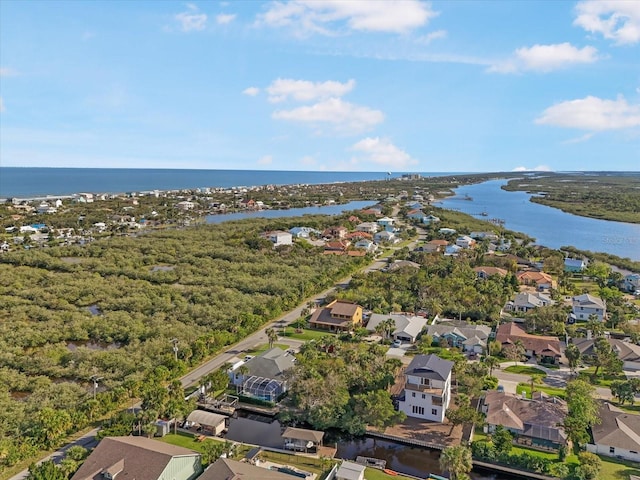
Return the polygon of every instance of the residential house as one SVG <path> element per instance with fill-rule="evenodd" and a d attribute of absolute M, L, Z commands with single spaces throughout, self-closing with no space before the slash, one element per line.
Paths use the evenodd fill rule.
<path fill-rule="evenodd" d="M 372 241 L 368 239 L 364 238 L 362 239 L 357 241 L 354 245 L 355 248 L 362 249 L 366 251 L 367 252 L 374 252 L 378 248 L 376 244 Z"/>
<path fill-rule="evenodd" d="M 640 290 L 640 274 L 635 273 L 631 274 L 625 276 L 621 284 L 622 289 L 628 292 L 634 293 Z"/>
<path fill-rule="evenodd" d="M 184 211 L 192 210 L 195 208 L 195 204 L 193 202 L 189 201 L 182 201 L 175 204 L 174 208 Z"/>
<path fill-rule="evenodd" d="M 293 237 L 298 238 L 310 238 L 311 235 L 316 235 L 320 236 L 321 232 L 317 230 L 310 227 L 301 226 L 299 227 L 294 227 L 289 230 L 289 232 Z"/>
<path fill-rule="evenodd" d="M 611 346 L 612 350 L 616 353 L 619 359 L 623 361 L 623 370 L 630 371 L 640 371 L 640 346 L 628 341 L 607 337 L 607 341 Z M 577 346 L 580 352 L 583 357 L 589 357 L 595 355 L 594 348 L 593 350 L 594 340 L 591 338 L 573 338 L 571 341 Z"/>
<path fill-rule="evenodd" d="M 519 284 L 528 286 L 532 286 L 541 291 L 548 290 L 552 288 L 556 288 L 556 283 L 553 279 L 552 276 L 544 272 L 533 271 L 523 271 L 519 272 L 516 276 Z"/>
<path fill-rule="evenodd" d="M 323 238 L 328 239 L 343 239 L 347 235 L 348 229 L 342 226 L 334 226 L 325 229 L 322 234 Z"/>
<path fill-rule="evenodd" d="M 486 393 L 482 410 L 486 415 L 485 433 L 493 433 L 498 425 L 502 426 L 515 435 L 514 443 L 541 449 L 555 450 L 567 445 L 568 439 L 562 424 L 568 413 L 566 402 L 541 392 L 534 392 L 532 399 L 525 399 L 508 393 L 491 390 Z"/>
<path fill-rule="evenodd" d="M 459 236 L 456 240 L 456 245 L 460 247 L 465 249 L 469 249 L 475 247 L 476 243 L 474 239 L 469 236 L 465 235 L 461 236 Z"/>
<path fill-rule="evenodd" d="M 289 473 L 284 473 L 264 467 L 257 466 L 248 462 L 243 462 L 226 458 L 219 458 L 205 470 L 198 480 L 238 480 L 243 479 L 250 480 L 254 479 L 265 480 L 292 480 L 292 475 Z"/>
<path fill-rule="evenodd" d="M 444 254 L 446 256 L 456 256 L 460 253 L 459 252 L 463 250 L 463 249 L 464 248 L 457 245 L 448 245 L 445 247 Z"/>
<path fill-rule="evenodd" d="M 431 214 L 427 215 L 428 216 L 423 217 L 422 222 L 423 224 L 428 225 L 440 222 L 440 218 Z"/>
<path fill-rule="evenodd" d="M 565 258 L 564 263 L 564 271 L 566 272 L 579 273 L 584 271 L 587 267 L 587 261 L 584 259 L 579 259 Z"/>
<path fill-rule="evenodd" d="M 124 437 L 105 437 L 91 453 L 70 480 L 91 480 L 120 479 L 126 478 L 140 480 L 192 480 L 199 476 L 202 472 L 201 458 L 200 454 L 191 450 L 140 436 L 128 436 Z"/>
<path fill-rule="evenodd" d="M 377 232 L 374 236 L 374 242 L 377 244 L 384 244 L 382 243 L 391 244 L 397 243 L 398 240 L 393 232 L 391 232 L 384 230 L 386 231 Z"/>
<path fill-rule="evenodd" d="M 468 235 L 472 238 L 476 240 L 484 240 L 497 241 L 500 237 L 493 232 L 479 231 L 473 231 Z"/>
<path fill-rule="evenodd" d="M 480 266 L 473 269 L 476 273 L 478 278 L 485 280 L 494 275 L 498 275 L 504 277 L 507 275 L 508 271 L 502 268 L 490 266 Z"/>
<path fill-rule="evenodd" d="M 388 217 L 384 217 L 377 220 L 378 225 L 384 230 L 388 232 L 393 232 L 394 230 L 394 224 L 395 220 L 392 218 Z"/>
<path fill-rule="evenodd" d="M 287 231 L 271 231 L 265 233 L 264 236 L 273 243 L 274 247 L 285 245 L 293 245 L 293 237 L 291 233 Z"/>
<path fill-rule="evenodd" d="M 37 213 L 40 214 L 53 214 L 57 212 L 57 208 L 52 206 L 45 202 L 42 202 L 36 209 Z"/>
<path fill-rule="evenodd" d="M 403 268 L 407 268 L 420 269 L 421 265 L 415 262 L 410 261 L 406 260 L 394 260 L 386 269 L 389 273 Z"/>
<path fill-rule="evenodd" d="M 356 241 L 360 239 L 372 239 L 373 235 L 367 232 L 355 231 L 356 232 L 351 232 L 346 235 L 345 238 L 349 240 L 354 240 Z"/>
<path fill-rule="evenodd" d="M 425 243 L 425 244 L 418 248 L 424 251 L 429 253 L 444 252 L 445 248 L 449 245 L 449 241 L 442 239 L 434 239 Z"/>
<path fill-rule="evenodd" d="M 603 402 L 599 409 L 599 416 L 600 422 L 591 427 L 591 440 L 586 446 L 587 451 L 597 454 L 636 462 L 640 462 L 640 416 L 626 412 L 614 406 L 607 402 Z"/>
<path fill-rule="evenodd" d="M 351 244 L 351 242 L 347 240 L 340 240 L 336 241 L 329 241 L 325 243 L 324 248 L 324 254 L 342 254 L 346 253 L 347 249 Z"/>
<path fill-rule="evenodd" d="M 471 324 L 461 321 L 446 319 L 439 319 L 436 315 L 435 323 L 427 327 L 426 333 L 432 337 L 434 341 L 438 342 L 442 339 L 446 339 L 448 344 L 453 347 L 457 347 L 466 352 L 481 353 L 486 351 L 489 337 L 492 329 L 488 326 Z"/>
<path fill-rule="evenodd" d="M 407 218 L 413 220 L 422 221 L 425 215 L 420 209 L 414 209 L 407 212 Z"/>
<path fill-rule="evenodd" d="M 324 432 L 306 429 L 287 427 L 282 434 L 285 450 L 289 450 L 316 453 L 318 447 L 322 445 L 322 441 L 324 436 Z"/>
<path fill-rule="evenodd" d="M 287 382 L 285 376 L 285 372 L 294 366 L 295 358 L 279 348 L 274 347 L 244 362 L 240 362 L 233 365 L 229 372 L 231 384 L 235 385 L 239 394 L 267 401 L 275 402 L 281 395 L 287 391 Z M 247 369 L 246 373 L 241 372 L 242 365 Z"/>
<path fill-rule="evenodd" d="M 335 475 L 335 480 L 364 480 L 366 466 L 357 463 L 344 460 L 339 467 Z"/>
<path fill-rule="evenodd" d="M 371 234 L 375 234 L 378 230 L 378 224 L 374 222 L 364 222 L 359 224 L 355 227 L 357 231 Z"/>
<path fill-rule="evenodd" d="M 323 308 L 316 309 L 312 315 L 309 321 L 311 327 L 315 328 L 328 330 L 333 332 L 338 331 L 350 331 L 362 324 L 362 307 L 353 303 L 339 300 L 335 300 Z"/>
<path fill-rule="evenodd" d="M 518 325 L 512 322 L 499 325 L 496 334 L 496 339 L 504 347 L 510 344 L 517 344 L 519 341 L 523 346 L 525 350 L 525 355 L 530 358 L 534 357 L 546 363 L 557 363 L 561 356 L 560 343 L 558 337 L 534 335 L 527 333 Z"/>
<path fill-rule="evenodd" d="M 437 231 L 441 234 L 446 235 L 454 235 L 458 232 L 454 229 L 450 228 L 443 227 L 445 228 L 441 228 Z"/>
<path fill-rule="evenodd" d="M 399 410 L 404 412 L 408 416 L 443 423 L 446 410 L 449 406 L 451 395 L 451 378 L 454 362 L 442 359 L 435 354 L 425 355 L 419 355 L 415 356 L 405 370 L 406 381 L 403 392 L 398 400 Z"/>
<path fill-rule="evenodd" d="M 595 315 L 599 321 L 603 321 L 606 317 L 606 301 L 587 293 L 572 297 L 572 311 L 571 315 L 574 320 L 588 320 L 591 315 Z"/>
<path fill-rule="evenodd" d="M 426 326 L 428 321 L 425 317 L 411 316 L 396 313 L 384 314 L 380 314 L 372 313 L 365 328 L 371 332 L 375 332 L 377 327 L 383 322 L 389 319 L 393 320 L 395 325 L 394 329 L 391 335 L 394 340 L 398 340 L 410 343 L 415 343 Z"/>
<path fill-rule="evenodd" d="M 522 292 L 517 294 L 513 300 L 508 302 L 505 308 L 506 310 L 525 313 L 533 309 L 540 307 L 552 305 L 555 303 L 550 297 L 543 293 L 539 292 L 529 293 L 531 292 Z"/>

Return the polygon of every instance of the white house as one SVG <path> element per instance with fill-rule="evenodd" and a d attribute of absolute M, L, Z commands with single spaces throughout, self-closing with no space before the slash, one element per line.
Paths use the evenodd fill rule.
<path fill-rule="evenodd" d="M 431 214 L 422 218 L 422 223 L 427 225 L 440 222 L 440 218 Z"/>
<path fill-rule="evenodd" d="M 385 230 L 390 232 L 393 231 L 395 219 L 388 217 L 384 217 L 382 218 L 377 220 L 378 225 L 381 227 Z"/>
<path fill-rule="evenodd" d="M 355 227 L 356 231 L 374 234 L 378 231 L 378 224 L 374 222 L 364 222 L 359 224 Z"/>
<path fill-rule="evenodd" d="M 354 245 L 355 248 L 363 249 L 367 251 L 368 252 L 373 252 L 377 249 L 377 245 L 375 243 L 368 239 L 364 238 L 357 241 Z"/>
<path fill-rule="evenodd" d="M 175 204 L 175 208 L 176 208 L 183 211 L 193 210 L 195 206 L 194 202 L 188 201 L 182 201 Z"/>
<path fill-rule="evenodd" d="M 405 387 L 399 402 L 399 410 L 404 412 L 408 416 L 442 423 L 445 418 L 445 412 L 449 405 L 451 396 L 451 375 L 454 362 L 442 359 L 432 353 L 431 355 L 416 355 L 405 371 L 406 380 Z"/>
<path fill-rule="evenodd" d="M 459 236 L 456 240 L 456 245 L 462 248 L 463 248 L 467 249 L 472 248 L 476 245 L 476 241 L 472 238 L 470 236 L 464 235 L 463 236 Z"/>
<path fill-rule="evenodd" d="M 380 314 L 372 313 L 366 327 L 367 331 L 374 332 L 379 324 L 389 319 L 393 320 L 395 325 L 392 335 L 393 339 L 410 343 L 414 343 L 427 325 L 427 319 L 423 317 L 413 316 L 408 316 L 401 314 Z"/>
<path fill-rule="evenodd" d="M 593 296 L 588 293 L 572 297 L 572 315 L 575 320 L 588 320 L 591 315 L 596 315 L 599 321 L 603 321 L 606 314 L 606 305 L 604 301 L 598 297 Z"/>
<path fill-rule="evenodd" d="M 457 233 L 457 231 L 456 230 L 451 228 L 443 227 L 438 230 L 439 233 L 445 235 L 453 235 Z"/>
<path fill-rule="evenodd" d="M 624 277 L 622 282 L 621 287 L 625 291 L 633 293 L 640 290 L 640 274 L 634 273 L 636 274 L 630 274 Z"/>
<path fill-rule="evenodd" d="M 513 301 L 508 302 L 505 309 L 516 312 L 522 312 L 526 313 L 530 310 L 540 307 L 551 305 L 555 303 L 550 297 L 543 293 L 539 292 L 530 293 L 528 292 L 521 292 L 516 295 Z"/>
<path fill-rule="evenodd" d="M 293 237 L 298 238 L 309 238 L 311 234 L 320 236 L 322 232 L 321 232 L 313 228 L 304 226 L 294 227 L 289 230 L 289 232 Z"/>
<path fill-rule="evenodd" d="M 396 243 L 397 241 L 396 237 L 395 237 L 394 233 L 386 231 L 381 231 L 383 232 L 377 232 L 374 236 L 374 241 L 376 244 L 385 243 Z"/>
<path fill-rule="evenodd" d="M 273 231 L 265 233 L 265 237 L 273 243 L 275 247 L 283 245 L 292 245 L 293 241 L 293 237 L 291 233 L 284 231 Z"/>
<path fill-rule="evenodd" d="M 587 261 L 583 259 L 578 259 L 566 258 L 564 262 L 564 270 L 567 272 L 581 272 L 585 270 L 587 266 Z"/>
<path fill-rule="evenodd" d="M 606 402 L 601 405 L 599 412 L 600 423 L 591 427 L 593 443 L 588 443 L 586 446 L 587 451 L 598 454 L 627 460 L 636 462 L 640 462 L 640 415 L 635 415 L 621 410 Z"/>
<path fill-rule="evenodd" d="M 447 256 L 456 256 L 463 248 L 457 245 L 447 245 L 445 248 L 444 255 Z"/>
<path fill-rule="evenodd" d="M 42 202 L 36 209 L 37 213 L 40 214 L 52 214 L 57 212 L 57 208 L 54 207 L 45 202 Z"/>

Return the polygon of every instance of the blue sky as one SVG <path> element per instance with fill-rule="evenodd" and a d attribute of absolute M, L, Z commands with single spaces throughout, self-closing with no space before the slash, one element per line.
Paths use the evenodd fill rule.
<path fill-rule="evenodd" d="M 632 0 L 562 1 L 329 1 L 225 2 L 0 0 L 0 166 L 107 167 L 388 171 L 509 171 L 517 169 L 556 170 L 640 170 L 640 2 Z"/>

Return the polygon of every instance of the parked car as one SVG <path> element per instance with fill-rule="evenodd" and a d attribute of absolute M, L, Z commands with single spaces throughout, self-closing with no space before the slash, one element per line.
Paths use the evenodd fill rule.
<path fill-rule="evenodd" d="M 400 340 L 394 340 L 393 344 L 392 342 L 392 347 L 397 348 L 401 347 L 402 345 L 402 341 Z"/>

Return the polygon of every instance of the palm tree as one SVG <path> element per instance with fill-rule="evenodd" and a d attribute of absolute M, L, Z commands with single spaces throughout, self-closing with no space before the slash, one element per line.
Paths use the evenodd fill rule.
<path fill-rule="evenodd" d="M 442 452 L 439 460 L 441 469 L 449 471 L 450 480 L 460 480 L 469 479 L 468 474 L 472 468 L 472 462 L 471 449 L 462 445 L 445 448 Z"/>
<path fill-rule="evenodd" d="M 492 376 L 492 372 L 495 367 L 499 366 L 500 363 L 499 359 L 493 356 L 487 356 L 485 360 L 485 364 L 489 369 L 489 376 Z"/>
<path fill-rule="evenodd" d="M 383 332 L 383 338 L 386 339 L 392 335 L 396 327 L 395 325 L 395 321 L 393 319 L 389 318 L 380 323 L 382 324 Z"/>
<path fill-rule="evenodd" d="M 266 332 L 268 339 L 269 344 L 269 348 L 273 348 L 273 345 L 278 338 L 278 334 L 274 328 L 267 328 Z"/>

